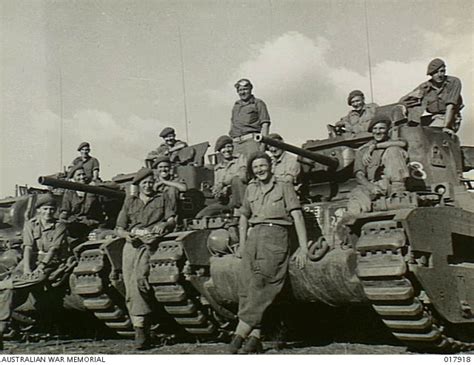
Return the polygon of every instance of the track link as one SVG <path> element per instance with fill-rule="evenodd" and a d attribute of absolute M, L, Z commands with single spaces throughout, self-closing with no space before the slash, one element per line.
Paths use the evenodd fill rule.
<path fill-rule="evenodd" d="M 405 256 L 408 250 L 406 235 L 396 221 L 386 220 L 385 221 L 369 222 L 362 226 L 361 235 L 356 246 L 358 257 L 357 274 L 362 283 L 366 296 L 371 302 L 374 309 L 396 338 L 403 342 L 410 348 L 424 351 L 447 352 L 455 352 L 468 350 L 473 348 L 473 344 L 460 341 L 448 336 L 436 315 L 423 301 L 406 263 Z"/>
<path fill-rule="evenodd" d="M 187 282 L 183 273 L 184 265 L 184 254 L 182 246 L 179 241 L 164 241 L 159 244 L 157 250 L 152 256 L 150 260 L 150 273 L 149 280 L 150 284 L 153 288 L 156 299 L 162 304 L 167 313 L 171 315 L 179 325 L 181 325 L 188 333 L 201 338 L 211 339 L 219 336 L 218 328 L 203 309 L 201 304 L 196 297 L 194 289 L 191 284 Z"/>
<path fill-rule="evenodd" d="M 132 324 L 127 312 L 113 300 L 119 295 L 112 286 L 106 274 L 105 274 L 107 266 L 105 255 L 100 248 L 94 248 L 83 251 L 80 256 L 78 265 L 74 270 L 72 276 L 72 291 L 83 299 L 83 305 L 108 327 L 121 336 L 126 337 L 132 337 L 134 333 Z"/>

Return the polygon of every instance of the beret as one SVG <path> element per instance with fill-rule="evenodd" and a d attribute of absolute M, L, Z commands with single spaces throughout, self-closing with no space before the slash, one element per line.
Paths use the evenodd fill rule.
<path fill-rule="evenodd" d="M 348 105 L 351 105 L 351 100 L 356 96 L 360 96 L 364 98 L 365 97 L 362 91 L 358 90 L 354 90 L 349 93 L 347 100 Z"/>
<path fill-rule="evenodd" d="M 67 176 L 69 179 L 73 178 L 75 172 L 80 169 L 84 169 L 82 162 L 79 163 L 71 166 L 68 172 Z"/>
<path fill-rule="evenodd" d="M 38 193 L 36 202 L 35 207 L 38 208 L 45 205 L 57 207 L 57 202 L 53 196 L 51 194 L 47 193 L 45 194 L 39 194 Z"/>
<path fill-rule="evenodd" d="M 138 183 L 144 179 L 149 176 L 153 176 L 154 174 L 152 170 L 148 168 L 141 168 L 135 175 L 135 176 L 132 182 L 133 185 L 138 185 Z"/>
<path fill-rule="evenodd" d="M 283 138 L 277 133 L 269 133 L 267 137 L 271 138 L 276 140 L 283 141 Z"/>
<path fill-rule="evenodd" d="M 224 135 L 218 138 L 215 144 L 215 150 L 216 152 L 223 148 L 226 144 L 233 144 L 233 141 L 230 136 Z"/>
<path fill-rule="evenodd" d="M 438 58 L 434 58 L 429 64 L 427 68 L 427 75 L 431 75 L 439 69 L 440 67 L 445 66 L 445 62 L 442 60 Z"/>
<path fill-rule="evenodd" d="M 83 148 L 85 147 L 89 147 L 90 149 L 90 144 L 87 142 L 82 142 L 79 146 L 77 150 L 78 151 L 79 151 Z"/>
<path fill-rule="evenodd" d="M 171 165 L 171 161 L 169 156 L 159 156 L 153 161 L 152 168 L 156 168 L 160 163 L 165 162 L 170 163 Z"/>
<path fill-rule="evenodd" d="M 175 134 L 175 130 L 174 129 L 170 127 L 168 127 L 164 128 L 160 133 L 159 136 L 163 138 L 166 136 L 170 134 Z"/>
<path fill-rule="evenodd" d="M 379 123 L 383 123 L 387 125 L 387 129 L 391 127 L 391 123 L 390 119 L 384 116 L 380 116 L 382 117 L 376 117 L 371 120 L 368 127 L 368 131 L 371 132 L 374 126 Z"/>
<path fill-rule="evenodd" d="M 236 90 L 237 88 L 238 90 L 239 86 L 251 86 L 249 87 L 253 88 L 253 86 L 250 80 L 243 78 L 236 82 L 234 86 L 235 86 Z"/>

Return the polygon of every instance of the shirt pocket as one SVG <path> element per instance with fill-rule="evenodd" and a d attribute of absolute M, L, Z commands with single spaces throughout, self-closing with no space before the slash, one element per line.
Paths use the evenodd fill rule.
<path fill-rule="evenodd" d="M 287 214 L 285 207 L 284 198 L 282 193 L 278 193 L 280 194 L 274 194 L 270 195 L 267 204 L 265 208 L 265 214 L 267 218 L 285 218 Z"/>

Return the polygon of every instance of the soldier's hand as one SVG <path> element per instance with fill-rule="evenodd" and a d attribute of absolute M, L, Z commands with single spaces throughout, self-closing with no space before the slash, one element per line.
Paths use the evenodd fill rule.
<path fill-rule="evenodd" d="M 371 163 L 372 159 L 372 154 L 375 148 L 375 145 L 371 145 L 368 149 L 364 154 L 362 158 L 363 162 L 365 165 L 369 165 Z"/>
<path fill-rule="evenodd" d="M 146 278 L 137 278 L 137 283 L 139 290 L 145 293 L 149 291 L 150 290 L 150 286 Z"/>
<path fill-rule="evenodd" d="M 306 263 L 308 255 L 308 249 L 307 247 L 303 248 L 301 246 L 295 254 L 294 259 L 296 262 L 296 264 L 299 269 L 303 269 Z"/>
<path fill-rule="evenodd" d="M 152 228 L 152 233 L 155 233 L 159 235 L 163 235 L 165 234 L 167 230 L 167 226 L 166 223 L 159 223 Z"/>
<path fill-rule="evenodd" d="M 242 258 L 243 252 L 243 245 L 239 245 L 236 250 L 235 252 L 235 256 L 238 258 Z"/>

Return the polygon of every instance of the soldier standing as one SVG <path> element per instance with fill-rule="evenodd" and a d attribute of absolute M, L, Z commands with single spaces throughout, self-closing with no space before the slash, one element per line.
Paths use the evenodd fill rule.
<path fill-rule="evenodd" d="M 138 196 L 130 196 L 126 198 L 117 220 L 117 234 L 126 239 L 123 251 L 123 259 L 122 266 L 126 295 L 126 305 L 134 327 L 136 348 L 142 350 L 151 347 L 149 330 L 148 315 L 152 312 L 148 298 L 149 286 L 146 276 L 148 268 L 149 254 L 145 242 L 150 235 L 163 235 L 169 232 L 174 228 L 177 211 L 177 202 L 171 199 L 169 194 L 156 194 L 153 188 L 155 183 L 153 170 L 146 168 L 142 168 L 137 173 L 132 183 L 138 186 Z"/>
<path fill-rule="evenodd" d="M 456 77 L 446 75 L 446 66 L 444 61 L 438 58 L 434 58 L 429 64 L 427 70 L 430 80 L 424 82 L 411 92 L 400 99 L 400 103 L 404 104 L 408 110 L 408 117 L 410 121 L 419 122 L 421 116 L 425 110 L 432 115 L 432 119 L 430 126 L 443 127 L 447 133 L 458 132 L 462 120 L 460 111 L 463 107 L 461 92 L 462 85 L 460 80 Z"/>
<path fill-rule="evenodd" d="M 247 159 L 252 153 L 260 150 L 259 144 L 254 140 L 254 136 L 259 133 L 265 136 L 269 134 L 270 117 L 266 105 L 262 100 L 255 97 L 252 93 L 253 86 L 248 79 L 241 79 L 234 85 L 236 89 L 240 99 L 236 101 L 232 109 L 231 122 L 231 128 L 229 134 L 234 143 L 236 153 L 243 154 Z"/>
<path fill-rule="evenodd" d="M 230 353 L 237 353 L 246 338 L 249 338 L 243 349 L 245 353 L 254 353 L 263 352 L 260 337 L 260 327 L 264 312 L 273 302 L 276 297 L 281 291 L 286 278 L 290 254 L 289 247 L 289 231 L 294 224 L 299 242 L 299 250 L 295 256 L 296 263 L 300 270 L 304 267 L 308 252 L 308 246 L 306 230 L 300 203 L 292 185 L 278 180 L 274 177 L 271 171 L 271 159 L 266 153 L 257 152 L 249 159 L 248 168 L 253 178 L 248 185 L 240 210 L 241 214 L 239 225 L 240 244 L 238 254 L 242 259 L 240 268 L 238 325 L 229 347 Z"/>
<path fill-rule="evenodd" d="M 301 169 L 297 157 L 277 147 L 273 146 L 266 146 L 272 158 L 272 171 L 276 178 L 283 181 L 296 185 L 299 174 Z M 283 138 L 279 134 L 275 133 L 270 133 L 268 137 L 279 141 L 284 142 Z"/>
<path fill-rule="evenodd" d="M 365 97 L 362 91 L 358 90 L 354 90 L 349 93 L 347 100 L 348 105 L 352 107 L 351 111 L 339 121 L 335 125 L 337 131 L 356 134 L 367 131 L 369 123 L 374 116 L 377 104 L 373 103 L 365 104 Z"/>
<path fill-rule="evenodd" d="M 93 182 L 100 181 L 99 173 L 100 171 L 100 165 L 98 159 L 90 155 L 91 148 L 89 142 L 82 142 L 79 146 L 77 150 L 80 152 L 80 156 L 76 158 L 72 161 L 71 165 L 69 168 L 69 172 L 72 167 L 80 164 L 84 169 L 86 176 L 88 182 Z"/>

